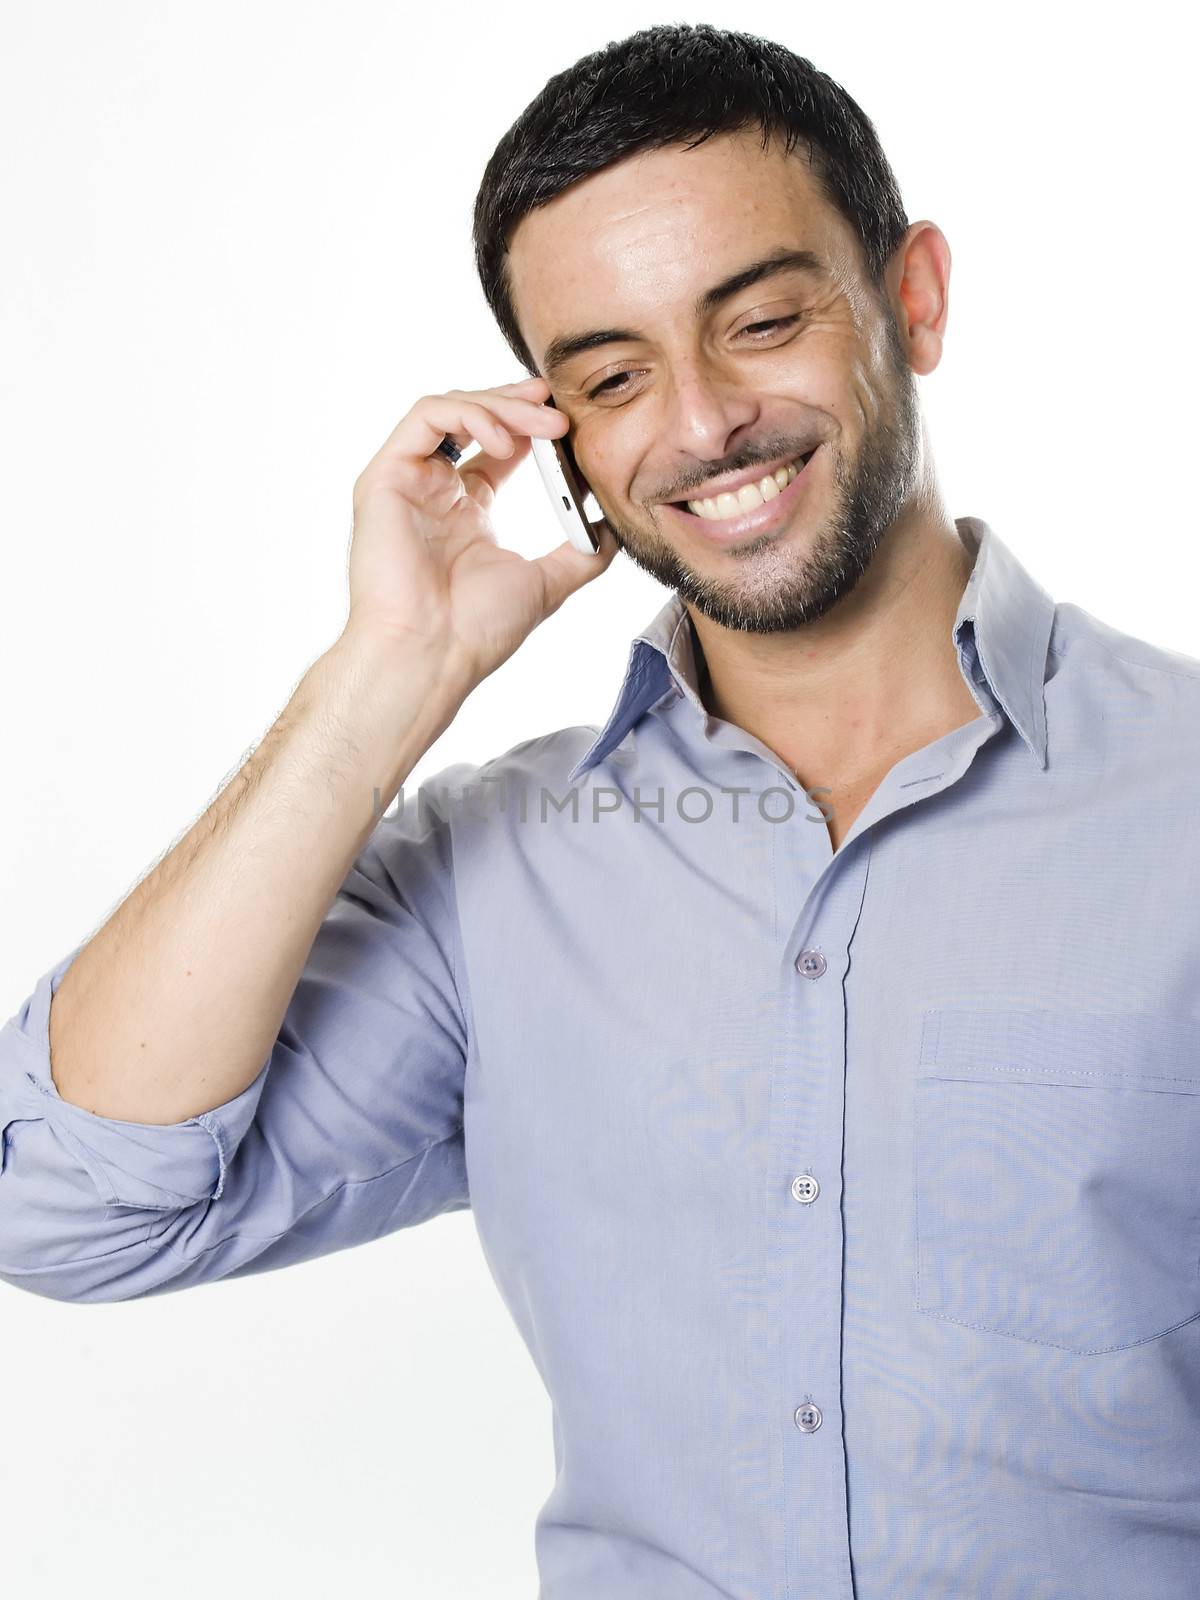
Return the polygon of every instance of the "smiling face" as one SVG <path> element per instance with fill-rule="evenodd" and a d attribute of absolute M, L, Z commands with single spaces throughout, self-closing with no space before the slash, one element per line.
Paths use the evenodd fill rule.
<path fill-rule="evenodd" d="M 891 308 L 872 294 L 858 237 L 817 188 L 804 157 L 773 142 L 764 152 L 758 130 L 714 137 L 690 151 L 678 145 L 640 154 L 584 180 L 520 220 L 509 245 L 513 306 L 527 345 L 571 425 L 567 440 L 615 536 L 632 560 L 715 622 L 735 630 L 768 633 L 794 629 L 821 616 L 857 583 L 890 526 L 920 497 L 923 434 L 913 372 Z M 772 475 L 767 489 L 709 503 L 707 517 L 685 505 Z M 786 254 L 802 259 L 734 286 L 747 267 Z M 786 467 L 817 447 L 800 478 Z"/>

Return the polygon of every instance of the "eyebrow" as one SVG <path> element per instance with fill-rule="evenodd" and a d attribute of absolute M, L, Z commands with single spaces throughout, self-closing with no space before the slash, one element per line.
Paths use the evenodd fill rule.
<path fill-rule="evenodd" d="M 817 276 L 826 275 L 825 265 L 813 251 L 780 248 L 750 263 L 702 292 L 694 304 L 694 317 L 699 320 L 744 289 L 773 276 L 788 272 L 802 272 Z M 544 355 L 543 370 L 548 379 L 559 374 L 568 362 L 576 356 L 610 343 L 642 341 L 645 336 L 634 330 L 619 328 L 604 328 L 558 336 L 550 342 Z"/>

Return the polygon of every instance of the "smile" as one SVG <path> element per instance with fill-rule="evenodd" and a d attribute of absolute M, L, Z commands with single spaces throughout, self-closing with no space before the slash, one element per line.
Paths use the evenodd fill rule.
<path fill-rule="evenodd" d="M 737 492 L 718 495 L 714 500 L 688 501 L 686 505 L 668 502 L 664 508 L 668 515 L 714 542 L 730 543 L 744 536 L 771 530 L 784 521 L 807 487 L 812 477 L 812 463 L 822 447 L 818 448 L 755 484 L 745 486 Z M 778 478 L 786 474 L 786 482 L 781 486 Z"/>

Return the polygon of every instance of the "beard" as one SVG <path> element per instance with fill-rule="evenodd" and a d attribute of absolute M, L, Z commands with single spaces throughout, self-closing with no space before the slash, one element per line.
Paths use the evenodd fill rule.
<path fill-rule="evenodd" d="M 731 577 L 712 578 L 689 566 L 662 535 L 621 524 L 601 505 L 618 546 L 641 568 L 713 622 L 735 631 L 764 634 L 792 631 L 818 619 L 855 588 L 888 531 L 906 507 L 918 481 L 921 458 L 921 423 L 914 373 L 908 364 L 890 308 L 885 308 L 883 320 L 888 348 L 890 418 L 865 433 L 854 462 L 848 462 L 831 441 L 821 446 L 832 458 L 832 505 L 801 551 L 786 541 L 783 529 L 728 549 L 728 561 L 739 568 Z M 804 501 L 792 513 L 793 519 L 807 514 Z M 790 442 L 785 440 L 776 455 L 785 453 Z"/>

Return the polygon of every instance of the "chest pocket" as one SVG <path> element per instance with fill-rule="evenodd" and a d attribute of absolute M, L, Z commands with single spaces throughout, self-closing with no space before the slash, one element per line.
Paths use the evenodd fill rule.
<path fill-rule="evenodd" d="M 1097 1354 L 1144 1343 L 1200 1315 L 1200 1021 L 1149 1013 L 1097 1014 L 1066 1010 L 988 1010 L 944 1008 L 924 1012 L 914 1094 L 915 1308 L 929 1316 L 1081 1354 Z"/>

